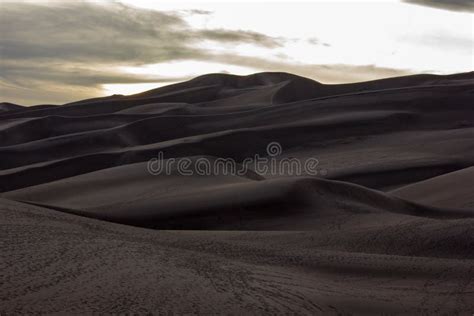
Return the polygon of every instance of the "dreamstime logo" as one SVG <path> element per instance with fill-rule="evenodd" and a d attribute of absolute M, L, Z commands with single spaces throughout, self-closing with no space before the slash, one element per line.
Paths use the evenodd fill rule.
<path fill-rule="evenodd" d="M 282 146 L 277 142 L 272 142 L 268 144 L 266 148 L 267 153 L 269 156 L 274 157 L 278 156 L 282 154 Z"/>
<path fill-rule="evenodd" d="M 147 168 L 148 172 L 153 175 L 166 175 L 177 174 L 186 176 L 201 175 L 199 176 L 222 175 L 232 175 L 243 176 L 252 171 L 259 175 L 287 175 L 291 176 L 310 175 L 314 176 L 327 174 L 327 170 L 319 168 L 319 160 L 315 158 L 298 159 L 296 158 L 276 158 L 283 153 L 282 146 L 277 142 L 271 142 L 266 146 L 267 157 L 262 157 L 257 154 L 252 157 L 245 158 L 241 163 L 231 158 L 211 158 L 207 157 L 193 158 L 186 157 L 182 158 L 171 158 L 165 159 L 163 152 L 159 152 L 157 157 L 153 158 L 148 161 Z"/>

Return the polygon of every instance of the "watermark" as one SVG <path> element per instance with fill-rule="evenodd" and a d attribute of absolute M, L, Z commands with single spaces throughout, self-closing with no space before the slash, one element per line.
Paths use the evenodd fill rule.
<path fill-rule="evenodd" d="M 230 175 L 245 176 L 250 170 L 259 175 L 276 176 L 280 175 L 297 176 L 305 175 L 318 176 L 316 175 L 324 176 L 328 173 L 326 169 L 319 168 L 319 160 L 312 157 L 303 159 L 283 157 L 279 157 L 282 153 L 282 146 L 277 142 L 270 142 L 266 148 L 267 156 L 261 156 L 257 154 L 252 157 L 248 157 L 239 162 L 231 158 L 211 158 L 207 157 L 193 158 L 188 157 L 178 158 L 170 158 L 166 159 L 163 152 L 159 152 L 157 157 L 153 158 L 148 161 L 147 168 L 148 172 L 153 175 L 169 175 L 177 173 L 184 176 L 192 176 L 197 175 L 201 176 L 222 175 Z"/>

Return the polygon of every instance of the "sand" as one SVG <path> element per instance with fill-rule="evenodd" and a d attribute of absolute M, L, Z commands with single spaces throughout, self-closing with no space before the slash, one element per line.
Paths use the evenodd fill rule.
<path fill-rule="evenodd" d="M 474 204 L 472 186 L 474 158 L 474 73 L 446 76 L 420 75 L 341 85 L 327 85 L 286 73 L 262 73 L 243 77 L 224 74 L 212 74 L 135 95 L 89 99 L 59 106 L 25 107 L 3 103 L 0 112 L 0 188 L 2 285 L 0 291 L 0 313 L 43 313 L 310 314 L 424 313 L 435 314 L 471 314 L 474 309 Z M 273 158 L 318 159 L 318 174 L 257 173 L 251 165 L 244 174 L 182 175 L 175 167 L 167 174 L 151 175 L 146 163 L 161 152 L 166 159 L 189 160 L 193 171 L 200 159 L 232 158 L 238 163 L 256 154 L 269 158 L 266 147 L 269 142 L 279 142 L 283 153 Z"/>

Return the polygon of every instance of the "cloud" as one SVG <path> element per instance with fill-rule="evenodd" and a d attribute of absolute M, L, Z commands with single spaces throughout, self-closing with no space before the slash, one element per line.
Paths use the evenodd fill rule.
<path fill-rule="evenodd" d="M 319 81 L 328 84 L 356 82 L 374 80 L 382 78 L 402 76 L 413 74 L 409 69 L 398 69 L 379 67 L 372 65 L 358 65 L 336 64 L 325 65 L 313 64 L 306 64 L 294 63 L 283 61 L 273 60 L 256 57 L 225 54 L 220 54 L 207 57 L 210 60 L 218 62 L 225 62 L 236 65 L 254 68 L 263 71 L 277 71 L 293 73 Z"/>
<path fill-rule="evenodd" d="M 38 82 L 33 86 L 19 86 L 0 79 L 0 94 L 2 99 L 1 102 L 5 101 L 17 104 L 24 105 L 49 104 L 61 104 L 67 101 L 86 99 L 96 97 L 102 95 L 102 91 L 101 88 L 93 86 L 86 87 L 66 85 L 65 84 L 45 85 Z"/>
<path fill-rule="evenodd" d="M 282 46 L 283 40 L 270 37 L 260 33 L 248 31 L 232 31 L 219 29 L 217 30 L 205 30 L 194 32 L 198 36 L 206 39 L 211 40 L 222 42 L 238 42 L 251 43 L 266 47 L 271 48 Z"/>
<path fill-rule="evenodd" d="M 408 74 L 407 71 L 369 66 L 332 65 L 325 66 L 291 63 L 280 53 L 271 50 L 282 46 L 291 39 L 277 38 L 255 32 L 244 30 L 210 29 L 195 29 L 188 25 L 181 12 L 163 12 L 129 7 L 119 3 L 81 2 L 55 2 L 50 4 L 20 3 L 3 3 L 0 10 L 0 93 L 3 101 L 26 104 L 51 103 L 61 103 L 99 96 L 104 93 L 102 86 L 106 84 L 163 83 L 181 81 L 189 78 L 160 76 L 160 74 L 142 75 L 126 73 L 121 70 L 125 66 L 138 66 L 183 61 L 200 61 L 247 67 L 259 71 L 287 71 L 328 83 L 352 82 Z M 280 58 L 263 58 L 206 50 L 200 44 L 205 41 L 211 41 L 217 44 L 250 44 L 269 50 L 269 56 L 280 56 Z M 207 11 L 187 10 L 186 14 L 212 14 Z M 325 45 L 312 38 L 313 46 Z"/>
<path fill-rule="evenodd" d="M 184 12 L 189 12 L 191 14 L 204 15 L 208 15 L 212 14 L 212 11 L 196 9 L 193 9 L 189 10 L 184 10 Z"/>
<path fill-rule="evenodd" d="M 147 76 L 130 74 L 121 72 L 112 68 L 100 68 L 104 66 L 99 64 L 86 66 L 81 64 L 41 63 L 30 62 L 26 61 L 21 64 L 4 62 L 0 64 L 0 72 L 3 78 L 19 86 L 26 86 L 33 87 L 35 82 L 52 84 L 57 83 L 87 87 L 91 86 L 95 86 L 105 83 L 143 83 L 152 82 L 157 83 L 174 82 L 184 79 L 181 77 L 165 77 L 157 75 Z M 17 78 L 21 79 L 19 82 Z"/>
<path fill-rule="evenodd" d="M 469 12 L 474 12 L 474 0 L 402 0 L 408 3 L 413 4 L 431 7 L 439 9 L 454 11 Z"/>
<path fill-rule="evenodd" d="M 10 3 L 2 4 L 0 19 L 0 27 L 2 34 L 0 41 L 2 59 L 52 59 L 57 60 L 99 62 L 155 63 L 165 60 L 175 60 L 191 58 L 202 53 L 199 49 L 193 48 L 192 45 L 204 40 L 220 42 L 248 43 L 268 47 L 278 45 L 277 39 L 262 34 L 237 30 L 194 30 L 177 14 L 128 7 L 119 3 L 99 4 L 82 2 L 57 5 L 21 4 Z"/>
<path fill-rule="evenodd" d="M 218 43 L 249 44 L 265 47 L 275 47 L 279 45 L 279 40 L 259 33 L 241 30 L 197 30 L 190 27 L 179 12 L 162 12 L 129 7 L 119 3 L 65 2 L 56 2 L 47 4 L 11 2 L 2 4 L 0 12 L 0 78 L 3 83 L 0 88 L 1 98 L 10 97 L 29 102 L 51 102 L 51 99 L 65 101 L 84 96 L 84 87 L 89 86 L 92 93 L 97 93 L 103 83 L 119 83 L 176 81 L 183 78 L 163 78 L 156 76 L 142 78 L 114 71 L 120 66 L 141 65 L 180 60 L 203 59 L 209 53 L 196 45 L 203 41 L 213 41 Z M 49 94 L 38 93 L 42 89 L 51 89 L 50 85 L 56 85 L 58 90 L 69 90 L 68 99 L 39 97 Z M 211 12 L 199 10 L 188 10 L 187 14 L 210 14 Z M 78 94 L 72 93 L 74 86 L 78 86 Z M 29 86 L 26 90 L 21 88 Z"/>
<path fill-rule="evenodd" d="M 331 45 L 327 43 L 321 42 L 318 38 L 312 37 L 308 39 L 307 42 L 312 45 L 322 45 L 326 47 L 330 47 Z"/>

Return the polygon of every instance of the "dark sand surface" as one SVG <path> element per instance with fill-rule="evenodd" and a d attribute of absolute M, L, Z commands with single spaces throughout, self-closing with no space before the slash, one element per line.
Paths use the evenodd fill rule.
<path fill-rule="evenodd" d="M 436 314 L 470 314 L 474 313 L 474 73 L 445 76 L 421 75 L 342 85 L 327 85 L 285 73 L 263 73 L 244 77 L 214 74 L 134 95 L 91 99 L 58 106 L 46 105 L 26 107 L 8 103 L 0 104 L 0 160 L 1 264 L 0 313 L 108 313 L 291 314 L 365 314 L 369 313 Z M 266 145 L 278 141 L 284 151 L 274 159 L 295 158 L 300 161 L 317 157 L 319 175 L 274 173 L 257 174 L 251 167 L 243 174 L 182 175 L 175 167 L 169 174 L 151 175 L 147 170 L 147 161 L 162 152 L 165 158 L 190 159 L 195 170 L 198 159 L 232 158 L 240 164 L 245 158 L 267 154 Z"/>

